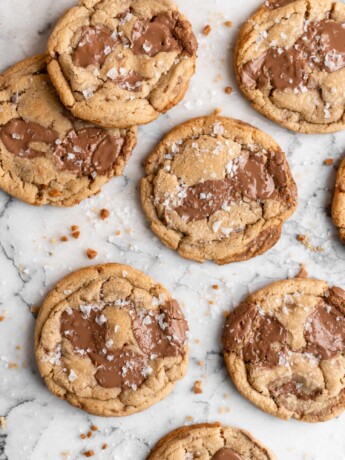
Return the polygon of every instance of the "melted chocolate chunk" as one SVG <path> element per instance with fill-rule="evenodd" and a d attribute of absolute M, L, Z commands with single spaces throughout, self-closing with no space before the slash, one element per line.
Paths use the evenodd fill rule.
<path fill-rule="evenodd" d="M 244 304 L 228 315 L 223 334 L 223 345 L 225 350 L 229 352 L 235 352 L 240 349 L 245 362 L 263 363 L 268 366 L 276 366 L 279 362 L 279 353 L 284 349 L 287 342 L 287 331 L 277 319 L 264 314 L 259 314 L 257 307 L 253 305 Z"/>
<path fill-rule="evenodd" d="M 176 356 L 184 354 L 184 348 L 187 338 L 186 334 L 189 329 L 187 322 L 184 317 L 176 300 L 170 300 L 156 311 L 140 310 L 142 311 L 132 313 L 133 332 L 139 346 L 144 353 L 158 357 L 165 357 Z"/>
<path fill-rule="evenodd" d="M 142 86 L 142 83 L 144 79 L 139 75 L 136 73 L 132 71 L 132 72 L 125 76 L 121 76 L 115 79 L 114 82 L 122 89 L 126 91 L 136 92 L 140 90 Z"/>
<path fill-rule="evenodd" d="M 313 70 L 325 71 L 330 73 L 342 69 L 345 65 L 345 24 L 333 21 L 325 20 L 319 22 L 315 22 L 308 24 L 306 31 L 296 42 L 292 47 L 285 49 L 274 47 L 270 48 L 258 58 L 248 62 L 242 68 L 240 72 L 243 85 L 253 88 L 265 89 L 269 84 L 273 89 L 282 90 L 289 88 L 305 91 L 308 87 L 312 87 L 313 83 L 311 79 L 311 74 Z"/>
<path fill-rule="evenodd" d="M 0 128 L 0 138 L 7 150 L 13 154 L 25 158 L 32 159 L 38 157 L 44 156 L 45 152 L 40 151 L 30 146 L 31 143 L 43 143 L 51 146 L 58 139 L 58 134 L 54 129 L 46 128 L 36 123 L 32 122 L 27 122 L 21 119 L 12 119 L 5 125 Z"/>
<path fill-rule="evenodd" d="M 82 28 L 82 34 L 79 42 L 73 53 L 72 58 L 73 62 L 76 66 L 85 68 L 90 65 L 99 66 L 103 65 L 107 57 L 113 50 L 118 41 L 114 37 L 113 32 L 106 27 L 102 26 L 86 26 Z"/>
<path fill-rule="evenodd" d="M 212 460 L 242 460 L 242 456 L 241 456 L 232 449 L 230 448 L 221 448 L 217 453 L 213 455 Z"/>
<path fill-rule="evenodd" d="M 168 13 L 161 13 L 153 18 L 151 21 L 137 21 L 134 27 L 132 37 L 132 50 L 135 55 L 145 54 L 151 57 L 155 56 L 161 52 L 172 52 L 180 50 L 179 43 L 173 35 L 178 19 L 178 18 L 175 14 L 171 15 Z"/>
<path fill-rule="evenodd" d="M 108 174 L 113 170 L 115 162 L 121 152 L 124 142 L 124 138 L 116 138 L 110 135 L 104 130 L 100 128 L 85 128 L 76 131 L 72 130 L 55 150 L 54 153 L 59 168 L 65 170 L 76 173 L 81 173 L 86 176 L 95 172 L 102 175 Z"/>
<path fill-rule="evenodd" d="M 267 163 L 263 155 L 244 152 L 244 155 L 235 159 L 232 166 L 231 171 L 224 180 L 210 180 L 188 187 L 186 193 L 186 197 L 181 205 L 175 209 L 179 215 L 188 221 L 195 220 L 200 220 L 209 217 L 233 201 L 240 198 L 246 197 L 252 200 L 278 199 L 278 190 L 286 185 L 286 176 L 282 152 L 278 152 L 270 155 Z"/>
<path fill-rule="evenodd" d="M 345 322 L 344 313 L 334 306 L 323 301 L 310 316 L 307 321 L 307 325 L 305 335 L 308 345 L 306 351 L 322 357 L 322 359 L 329 359 L 344 351 L 345 349 Z"/>
<path fill-rule="evenodd" d="M 322 389 L 318 389 L 310 390 L 307 386 L 307 380 L 300 376 L 293 376 L 292 380 L 288 382 L 279 385 L 271 384 L 269 388 L 270 392 L 276 397 L 283 397 L 287 395 L 294 395 L 298 400 L 306 401 L 317 398 L 322 393 Z"/>

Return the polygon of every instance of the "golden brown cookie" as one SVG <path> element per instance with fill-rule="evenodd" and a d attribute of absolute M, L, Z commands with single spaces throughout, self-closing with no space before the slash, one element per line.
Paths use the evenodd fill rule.
<path fill-rule="evenodd" d="M 336 178 L 335 190 L 334 195 L 332 209 L 332 215 L 334 224 L 339 228 L 340 239 L 345 243 L 345 158 L 344 158 L 338 170 Z"/>
<path fill-rule="evenodd" d="M 345 291 L 337 287 L 330 288 L 325 281 L 299 278 L 276 282 L 253 294 L 228 316 L 223 333 L 224 357 L 230 376 L 240 392 L 263 411 L 284 419 L 294 418 L 306 422 L 322 422 L 338 416 L 345 408 Z"/>
<path fill-rule="evenodd" d="M 72 8 L 60 19 L 49 40 L 48 49 L 50 56 L 48 70 L 51 78 L 67 108 L 77 117 L 108 127 L 127 127 L 149 123 L 181 101 L 187 91 L 190 80 L 195 71 L 197 43 L 190 24 L 170 0 L 81 0 L 79 6 Z"/>
<path fill-rule="evenodd" d="M 213 116 L 193 119 L 173 129 L 155 149 L 146 161 L 146 177 L 142 180 L 141 189 L 142 204 L 153 231 L 169 247 L 178 251 L 181 256 L 201 262 L 209 259 L 221 264 L 249 259 L 263 253 L 269 249 L 279 240 L 283 223 L 295 210 L 297 199 L 297 190 L 284 154 L 280 148 L 268 135 L 253 127 L 237 120 L 211 115 Z"/>
<path fill-rule="evenodd" d="M 266 448 L 249 433 L 243 430 L 231 427 L 223 426 L 219 423 L 207 424 L 201 424 L 181 427 L 168 434 L 159 441 L 149 456 L 147 460 L 192 460 L 196 459 L 203 460 L 272 460 L 276 459 L 275 455 Z"/>
<path fill-rule="evenodd" d="M 71 274 L 58 283 L 45 300 L 39 314 L 36 325 L 35 340 L 36 358 L 39 370 L 47 386 L 55 395 L 92 414 L 103 416 L 125 416 L 141 411 L 164 398 L 185 374 L 188 362 L 188 350 L 187 339 L 188 325 L 178 304 L 163 287 L 142 273 L 128 266 L 116 264 L 107 264 L 82 269 Z"/>
<path fill-rule="evenodd" d="M 235 53 L 235 68 L 240 88 L 256 110 L 284 127 L 295 131 L 307 133 L 329 133 L 345 129 L 345 4 L 329 0 L 268 0 L 243 26 L 239 36 Z"/>
<path fill-rule="evenodd" d="M 102 185 L 115 175 L 120 175 L 136 143 L 136 129 L 104 129 L 74 118 L 61 103 L 48 77 L 45 61 L 46 56 L 39 55 L 20 62 L 0 76 L 0 186 L 4 191 L 17 198 L 30 204 L 38 205 L 71 206 L 77 204 L 83 199 L 99 192 Z"/>

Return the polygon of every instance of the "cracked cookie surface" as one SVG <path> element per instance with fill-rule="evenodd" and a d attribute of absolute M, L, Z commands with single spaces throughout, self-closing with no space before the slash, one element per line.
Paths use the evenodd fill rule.
<path fill-rule="evenodd" d="M 345 408 L 345 291 L 338 287 L 329 287 L 326 282 L 313 279 L 294 279 L 277 282 L 253 294 L 228 316 L 223 333 L 224 356 L 228 371 L 234 383 L 242 394 L 264 411 L 283 419 L 293 418 L 307 422 L 322 422 L 338 416 Z"/>
<path fill-rule="evenodd" d="M 345 244 L 345 157 L 341 163 L 337 173 L 336 180 L 335 189 L 332 208 L 332 216 L 334 224 L 339 228 L 339 233 L 341 241 Z"/>
<path fill-rule="evenodd" d="M 178 251 L 181 256 L 201 262 L 205 260 L 213 260 L 222 264 L 249 259 L 268 250 L 279 240 L 283 222 L 295 211 L 297 199 L 297 190 L 284 154 L 276 143 L 267 135 L 254 127 L 233 119 L 212 115 L 212 116 L 193 119 L 173 129 L 156 148 L 146 161 L 146 177 L 142 180 L 141 189 L 142 204 L 152 229 L 167 246 Z"/>
<path fill-rule="evenodd" d="M 235 53 L 235 68 L 240 88 L 256 110 L 284 127 L 298 132 L 311 133 L 329 133 L 345 129 L 345 5 L 331 0 L 283 0 L 273 1 L 269 0 L 245 23 L 240 32 Z"/>
<path fill-rule="evenodd" d="M 147 460 L 192 460 L 196 459 L 203 460 L 275 460 L 276 456 L 266 448 L 249 433 L 243 430 L 227 426 L 223 426 L 219 423 L 212 424 L 201 424 L 181 427 L 168 434 L 158 442 Z"/>
<path fill-rule="evenodd" d="M 4 191 L 21 200 L 34 205 L 73 206 L 83 199 L 99 192 L 102 185 L 115 175 L 120 175 L 136 143 L 136 129 L 104 129 L 74 118 L 61 103 L 47 73 L 44 54 L 24 60 L 9 69 L 0 77 L 0 186 Z"/>
<path fill-rule="evenodd" d="M 163 287 L 142 273 L 128 266 L 116 264 L 106 264 L 78 270 L 60 281 L 46 299 L 41 309 L 36 323 L 35 340 L 36 358 L 39 370 L 46 384 L 53 394 L 90 413 L 101 416 L 126 416 L 143 410 L 164 398 L 184 375 L 188 364 L 188 347 L 187 343 L 188 325 L 178 304 Z"/>
<path fill-rule="evenodd" d="M 188 88 L 190 80 L 195 71 L 197 43 L 190 24 L 170 0 L 82 0 L 78 6 L 71 9 L 60 19 L 51 36 L 48 45 L 50 60 L 47 68 L 64 104 L 76 116 L 107 127 L 127 127 L 149 123 L 174 106 L 183 98 Z"/>

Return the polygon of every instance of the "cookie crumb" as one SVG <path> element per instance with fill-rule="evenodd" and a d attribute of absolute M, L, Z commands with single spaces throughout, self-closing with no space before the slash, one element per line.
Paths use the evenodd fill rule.
<path fill-rule="evenodd" d="M 60 241 L 65 242 L 69 241 L 68 237 L 64 235 L 65 236 L 61 236 Z"/>
<path fill-rule="evenodd" d="M 40 307 L 38 306 L 32 306 L 30 309 L 31 313 L 35 314 L 39 314 L 38 313 L 40 309 Z"/>
<path fill-rule="evenodd" d="M 304 264 L 300 263 L 300 269 L 295 278 L 308 278 L 309 275 L 307 270 Z"/>
<path fill-rule="evenodd" d="M 91 425 L 90 427 L 91 431 L 98 431 L 98 427 L 95 425 Z"/>
<path fill-rule="evenodd" d="M 233 26 L 233 22 L 228 20 L 229 21 L 225 21 L 224 24 L 226 27 L 232 27 Z"/>
<path fill-rule="evenodd" d="M 83 454 L 84 456 L 89 458 L 90 457 L 94 456 L 95 454 L 93 450 L 87 450 L 89 451 L 85 451 Z"/>
<path fill-rule="evenodd" d="M 324 252 L 324 248 L 320 246 L 316 246 L 312 245 L 308 236 L 306 235 L 299 234 L 298 236 L 297 234 L 297 240 L 303 244 L 306 248 L 313 252 Z"/>
<path fill-rule="evenodd" d="M 105 443 L 102 445 L 102 450 L 103 450 L 107 449 L 108 445 L 109 444 Z"/>
<path fill-rule="evenodd" d="M 6 420 L 4 416 L 0 416 L 0 428 L 4 430 L 6 429 Z"/>
<path fill-rule="evenodd" d="M 116 236 L 121 236 L 122 234 L 120 230 L 117 230 L 115 233 Z"/>
<path fill-rule="evenodd" d="M 14 363 L 15 362 L 11 362 L 8 364 L 8 368 L 11 369 L 17 369 L 19 367 L 18 364 Z"/>
<path fill-rule="evenodd" d="M 202 382 L 200 381 L 195 381 L 193 388 L 194 395 L 195 394 L 199 394 L 203 393 L 202 386 Z"/>
<path fill-rule="evenodd" d="M 191 416 L 186 416 L 186 421 L 191 422 L 193 422 L 194 418 Z"/>
<path fill-rule="evenodd" d="M 201 367 L 204 365 L 204 362 L 200 360 L 198 362 L 197 360 L 197 365 Z"/>
<path fill-rule="evenodd" d="M 324 160 L 324 164 L 327 166 L 330 166 L 334 164 L 334 160 L 332 158 L 328 158 Z"/>
<path fill-rule="evenodd" d="M 109 216 L 110 214 L 109 210 L 108 210 L 104 208 L 102 209 L 101 209 L 100 213 L 100 217 L 102 220 L 106 220 Z"/>
<path fill-rule="evenodd" d="M 87 249 L 86 253 L 88 258 L 90 259 L 94 259 L 97 255 L 98 254 L 97 251 L 94 250 L 89 248 L 90 249 Z"/>
<path fill-rule="evenodd" d="M 87 436 L 83 433 L 81 433 L 80 436 L 81 439 L 85 439 L 86 437 Z"/>
<path fill-rule="evenodd" d="M 232 94 L 232 87 L 228 86 L 229 87 L 225 87 L 224 92 L 229 95 Z"/>
<path fill-rule="evenodd" d="M 75 225 L 72 225 L 71 227 L 71 231 L 74 232 L 78 230 L 79 230 L 79 226 Z"/>
<path fill-rule="evenodd" d="M 0 316 L 0 322 L 4 321 L 5 319 L 5 317 L 4 316 Z"/>
<path fill-rule="evenodd" d="M 215 285 L 212 285 L 212 289 L 217 290 L 219 289 L 219 286 L 217 284 L 213 284 Z"/>
<path fill-rule="evenodd" d="M 210 34 L 211 30 L 212 30 L 210 25 L 205 25 L 205 28 L 204 26 L 202 33 L 204 34 L 202 35 L 208 36 Z"/>
<path fill-rule="evenodd" d="M 89 431 L 86 436 L 87 438 L 91 438 L 92 437 L 92 433 L 93 432 Z"/>

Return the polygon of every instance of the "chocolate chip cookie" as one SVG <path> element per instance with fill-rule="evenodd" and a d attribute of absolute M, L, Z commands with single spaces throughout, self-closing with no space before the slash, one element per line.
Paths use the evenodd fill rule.
<path fill-rule="evenodd" d="M 178 304 L 163 287 L 142 273 L 128 266 L 115 264 L 107 264 L 82 269 L 71 274 L 59 282 L 44 302 L 37 320 L 35 336 L 36 360 L 41 374 L 47 386 L 55 395 L 92 414 L 103 416 L 125 416 L 141 411 L 164 398 L 185 374 L 188 362 L 188 352 L 187 339 L 188 325 Z"/>
<path fill-rule="evenodd" d="M 345 130 L 345 4 L 329 0 L 284 0 L 272 1 L 268 0 L 244 25 L 239 36 L 235 53 L 235 68 L 240 88 L 256 110 L 284 127 L 295 131 L 307 133 L 327 133 Z"/>
<path fill-rule="evenodd" d="M 223 333 L 224 357 L 230 376 L 240 392 L 248 399 L 266 412 L 284 419 L 294 418 L 306 422 L 319 422 L 332 419 L 345 410 L 345 291 L 338 287 L 329 287 L 326 282 L 313 279 L 292 279 L 277 282 L 253 294 L 228 316 Z"/>
<path fill-rule="evenodd" d="M 60 19 L 49 40 L 48 49 L 50 55 L 49 74 L 64 104 L 76 116 L 109 128 L 117 127 L 121 128 L 148 123 L 180 102 L 188 88 L 190 80 L 195 71 L 197 43 L 190 24 L 170 0 L 82 0 L 78 6 L 71 9 Z"/>
<path fill-rule="evenodd" d="M 221 264 L 249 259 L 263 253 L 273 246 L 280 238 L 283 222 L 295 211 L 297 199 L 297 190 L 284 154 L 280 148 L 268 135 L 253 127 L 237 120 L 212 115 L 212 116 L 193 119 L 173 129 L 155 149 L 146 161 L 146 177 L 142 180 L 141 189 L 142 204 L 153 231 L 169 247 L 178 251 L 181 256 L 201 262 L 209 259 Z"/>
<path fill-rule="evenodd" d="M 338 170 L 336 180 L 334 196 L 333 200 L 332 213 L 333 221 L 335 225 L 339 228 L 339 232 L 341 241 L 345 244 L 345 160 L 344 158 Z"/>
<path fill-rule="evenodd" d="M 71 206 L 78 203 L 83 199 L 99 192 L 102 185 L 115 175 L 120 175 L 136 143 L 136 129 L 104 129 L 77 119 L 69 113 L 61 103 L 49 79 L 45 65 L 46 56 L 41 55 L 24 60 L 8 70 L 0 77 L 0 186 L 4 191 L 17 198 L 30 204 L 37 205 Z"/>
<path fill-rule="evenodd" d="M 192 460 L 196 459 L 203 460 L 272 460 L 276 459 L 275 455 L 269 451 L 248 432 L 235 428 L 223 426 L 219 423 L 212 424 L 201 424 L 181 427 L 170 433 L 161 439 L 150 454 L 147 460 Z"/>

